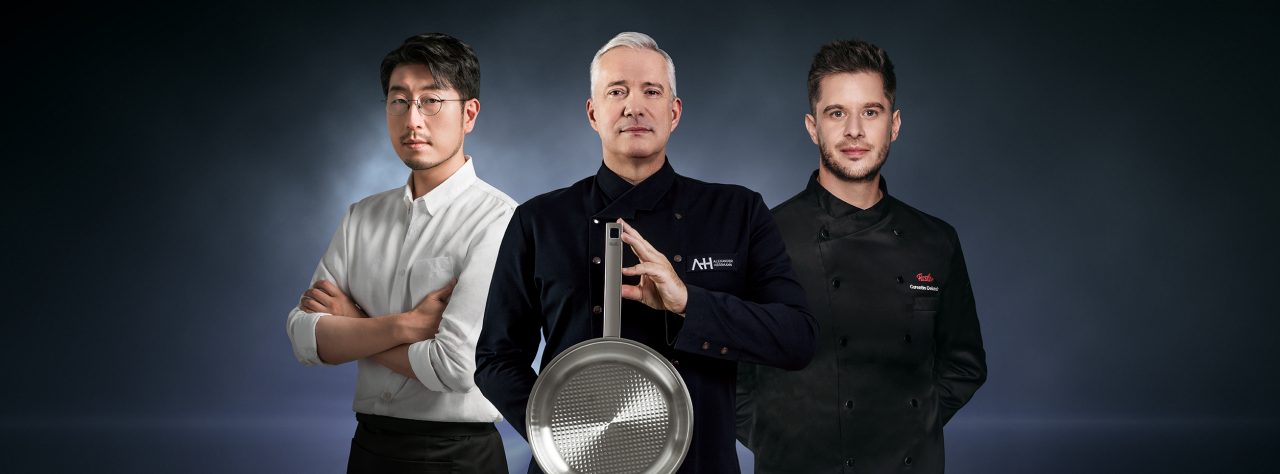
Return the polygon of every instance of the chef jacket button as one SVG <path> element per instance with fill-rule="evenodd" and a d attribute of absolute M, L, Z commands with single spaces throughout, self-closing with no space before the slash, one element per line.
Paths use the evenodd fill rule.
<path fill-rule="evenodd" d="M 918 408 L 919 404 L 918 400 L 916 398 L 912 398 L 911 400 L 910 398 L 909 405 L 913 408 Z"/>
<path fill-rule="evenodd" d="M 854 408 L 855 404 L 853 400 L 847 400 L 844 404 L 845 409 L 850 409 L 850 410 Z"/>
<path fill-rule="evenodd" d="M 720 350 L 720 354 L 723 355 L 727 354 L 729 351 L 730 350 L 726 347 L 722 347 Z"/>
<path fill-rule="evenodd" d="M 902 276 L 897 276 L 896 279 L 897 283 L 901 284 L 904 283 L 904 280 Z"/>
<path fill-rule="evenodd" d="M 701 347 L 703 351 L 704 350 L 708 350 L 710 347 L 710 346 L 709 342 L 705 341 L 704 342 Z"/>
<path fill-rule="evenodd" d="M 674 215 L 675 219 L 679 220 L 683 218 L 683 217 L 682 213 L 678 212 L 675 212 Z"/>
<path fill-rule="evenodd" d="M 592 219 L 592 222 L 595 224 L 600 224 L 600 221 L 597 219 Z"/>
<path fill-rule="evenodd" d="M 908 344 L 912 342 L 912 339 L 910 334 L 906 334 L 903 339 L 904 343 L 908 343 Z"/>
<path fill-rule="evenodd" d="M 839 288 L 841 283 L 839 278 L 836 278 L 832 279 L 831 284 L 833 288 Z"/>
<path fill-rule="evenodd" d="M 600 264 L 601 262 L 601 261 L 600 257 L 593 257 L 592 259 L 592 263 L 595 264 Z"/>
<path fill-rule="evenodd" d="M 848 339 L 846 336 L 842 336 L 838 339 L 838 343 L 840 347 L 846 347 L 848 344 Z"/>
<path fill-rule="evenodd" d="M 897 229 L 893 229 L 893 234 L 896 236 L 900 237 L 903 235 L 901 231 Z"/>
<path fill-rule="evenodd" d="M 675 255 L 673 258 L 674 261 L 677 262 L 677 263 L 682 262 L 683 259 L 681 255 Z"/>
<path fill-rule="evenodd" d="M 903 460 L 904 465 L 909 466 L 911 466 L 913 461 L 911 457 L 907 455 Z"/>
<path fill-rule="evenodd" d="M 598 305 L 597 305 L 592 308 L 593 313 L 598 315 L 602 313 L 603 311 L 602 307 Z"/>
<path fill-rule="evenodd" d="M 680 365 L 680 361 L 677 359 L 672 359 L 671 362 L 673 366 L 679 367 Z"/>
<path fill-rule="evenodd" d="M 828 239 L 829 237 L 829 232 L 826 228 L 822 228 L 819 233 L 819 237 L 822 239 Z"/>
<path fill-rule="evenodd" d="M 846 467 L 852 467 L 854 464 L 855 460 L 852 458 L 847 458 L 844 463 Z"/>

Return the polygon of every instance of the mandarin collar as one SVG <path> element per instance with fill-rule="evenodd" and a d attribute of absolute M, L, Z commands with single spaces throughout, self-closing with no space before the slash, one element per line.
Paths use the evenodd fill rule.
<path fill-rule="evenodd" d="M 613 220 L 617 218 L 633 219 L 636 211 L 648 211 L 654 209 L 671 188 L 677 174 L 665 156 L 663 166 L 656 172 L 639 183 L 633 186 L 602 163 L 595 177 L 592 189 L 594 209 L 593 218 Z"/>

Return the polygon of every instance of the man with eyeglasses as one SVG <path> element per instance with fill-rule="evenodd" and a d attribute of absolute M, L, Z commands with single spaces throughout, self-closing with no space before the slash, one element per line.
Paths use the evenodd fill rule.
<path fill-rule="evenodd" d="M 475 176 L 474 161 L 462 151 L 465 137 L 473 128 L 480 109 L 478 60 L 469 46 L 450 36 L 435 33 L 412 36 L 382 60 L 381 71 L 388 131 L 395 153 L 412 170 L 406 185 L 365 198 L 349 207 L 299 304 L 289 313 L 287 331 L 296 357 L 305 365 L 335 365 L 357 360 L 357 383 L 353 406 L 358 422 L 350 449 L 347 472 L 431 472 L 506 473 L 507 469 L 502 441 L 494 425 L 502 416 L 474 386 L 474 354 L 498 247 L 516 202 Z"/>

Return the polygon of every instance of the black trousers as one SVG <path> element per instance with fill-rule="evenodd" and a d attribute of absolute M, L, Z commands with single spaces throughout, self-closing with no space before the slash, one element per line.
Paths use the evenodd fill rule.
<path fill-rule="evenodd" d="M 356 413 L 358 423 L 352 442 L 347 469 L 348 474 L 410 473 L 421 474 L 451 473 L 456 474 L 507 474 L 508 468 L 500 435 L 493 423 L 467 423 L 422 421 Z"/>

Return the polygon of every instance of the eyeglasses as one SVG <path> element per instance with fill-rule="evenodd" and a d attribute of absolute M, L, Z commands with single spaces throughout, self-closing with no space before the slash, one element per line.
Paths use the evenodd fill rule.
<path fill-rule="evenodd" d="M 442 99 L 435 97 L 423 97 L 419 99 L 413 100 L 402 98 L 385 99 L 386 109 L 389 114 L 395 116 L 405 115 L 409 110 L 411 104 L 416 105 L 420 113 L 425 116 L 433 116 L 440 112 L 443 103 L 449 101 L 455 101 L 464 102 L 469 99 Z"/>

